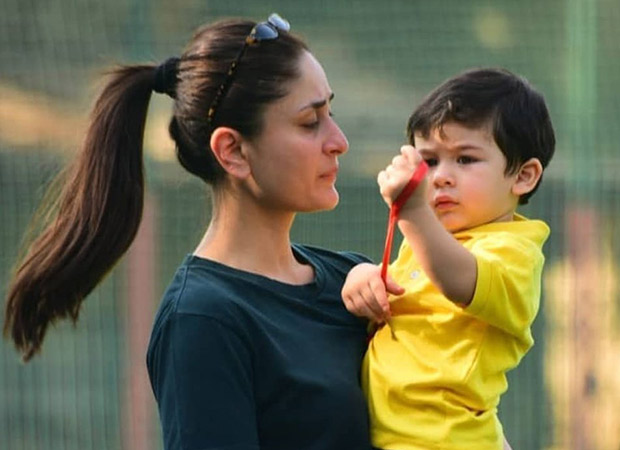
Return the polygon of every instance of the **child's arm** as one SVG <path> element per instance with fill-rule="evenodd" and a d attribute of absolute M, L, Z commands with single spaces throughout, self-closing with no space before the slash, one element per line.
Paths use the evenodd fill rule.
<path fill-rule="evenodd" d="M 426 186 L 428 181 L 424 180 L 413 193 L 401 210 L 398 225 L 406 240 L 416 255 L 425 272 L 438 289 L 453 302 L 468 305 L 472 300 L 476 284 L 477 268 L 475 257 L 454 238 L 443 226 L 429 205 L 426 196 Z M 390 165 L 377 176 L 381 194 L 389 206 L 405 186 L 422 159 L 413 146 L 407 145 L 401 148 L 401 154 L 395 157 Z"/>
<path fill-rule="evenodd" d="M 390 309 L 388 299 L 388 293 L 399 295 L 404 294 L 404 289 L 396 284 L 389 276 L 385 285 L 382 279 L 380 266 L 367 263 L 363 263 L 353 267 L 347 276 L 342 291 L 342 296 L 344 304 L 348 311 L 358 316 L 365 317 L 375 322 L 380 323 L 387 322 L 390 318 Z"/>

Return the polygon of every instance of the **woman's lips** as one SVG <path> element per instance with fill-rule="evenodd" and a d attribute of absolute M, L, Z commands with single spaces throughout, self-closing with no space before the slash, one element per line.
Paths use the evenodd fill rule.
<path fill-rule="evenodd" d="M 328 171 L 321 174 L 319 178 L 330 181 L 335 181 L 337 177 L 338 172 L 338 168 L 334 168 L 334 169 Z"/>

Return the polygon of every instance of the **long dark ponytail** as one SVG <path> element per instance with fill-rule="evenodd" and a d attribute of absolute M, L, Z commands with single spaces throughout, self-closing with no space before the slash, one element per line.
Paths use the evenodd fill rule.
<path fill-rule="evenodd" d="M 136 234 L 142 216 L 144 185 L 142 146 L 146 115 L 154 80 L 154 65 L 121 67 L 112 72 L 93 109 L 89 128 L 79 156 L 61 176 L 61 189 L 55 198 L 48 198 L 41 208 L 52 213 L 40 216 L 45 222 L 38 237 L 30 245 L 18 265 L 8 290 L 5 314 L 4 333 L 10 336 L 26 362 L 39 350 L 49 324 L 63 318 L 77 320 L 82 302 L 129 247 Z"/>

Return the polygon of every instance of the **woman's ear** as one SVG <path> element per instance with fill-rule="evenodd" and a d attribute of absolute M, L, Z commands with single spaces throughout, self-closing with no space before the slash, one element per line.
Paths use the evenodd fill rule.
<path fill-rule="evenodd" d="M 512 193 L 520 197 L 522 195 L 529 193 L 535 188 L 543 173 L 543 168 L 541 162 L 536 158 L 532 158 L 522 164 L 516 175 L 516 178 L 512 188 Z"/>
<path fill-rule="evenodd" d="M 210 145 L 215 157 L 224 170 L 229 174 L 237 178 L 245 179 L 250 173 L 250 168 L 245 153 L 242 148 L 243 138 L 239 132 L 229 127 L 218 127 L 213 132 L 210 139 Z"/>

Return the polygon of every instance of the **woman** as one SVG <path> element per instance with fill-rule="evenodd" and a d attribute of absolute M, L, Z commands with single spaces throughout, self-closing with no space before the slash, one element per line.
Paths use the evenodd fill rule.
<path fill-rule="evenodd" d="M 290 231 L 296 213 L 333 209 L 339 201 L 335 186 L 339 156 L 348 150 L 347 140 L 331 116 L 330 105 L 333 95 L 322 68 L 303 42 L 288 32 L 288 23 L 275 14 L 260 24 L 242 20 L 221 21 L 199 30 L 182 56 L 158 66 L 128 66 L 115 71 L 96 104 L 83 152 L 69 173 L 54 219 L 30 248 L 13 279 L 8 296 L 5 327 L 26 360 L 39 350 L 49 322 L 69 316 L 76 321 L 81 302 L 132 243 L 140 220 L 143 200 L 142 137 L 151 90 L 167 93 L 176 100 L 170 130 L 182 166 L 211 185 L 213 197 L 212 219 L 200 243 L 180 266 L 163 299 L 154 325 L 146 361 L 159 409 L 166 449 L 369 449 L 366 406 L 359 384 L 359 370 L 366 344 L 366 324 L 347 313 L 339 297 L 346 272 L 364 257 L 290 243 Z"/>

